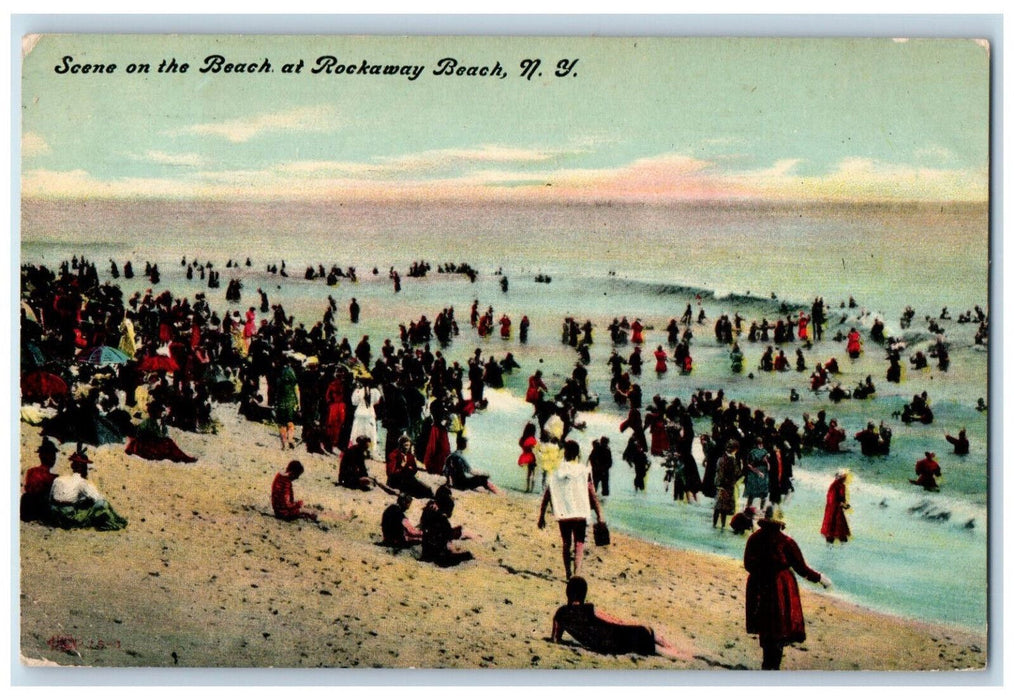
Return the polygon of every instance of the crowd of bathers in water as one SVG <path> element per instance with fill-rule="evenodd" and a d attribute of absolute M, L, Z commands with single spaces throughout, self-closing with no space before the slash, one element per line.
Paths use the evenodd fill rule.
<path fill-rule="evenodd" d="M 497 490 L 486 475 L 473 471 L 463 453 L 468 443 L 463 436 L 468 418 L 487 407 L 485 387 L 499 389 L 520 364 L 508 350 L 500 360 L 478 347 L 462 364 L 443 353 L 463 336 L 452 305 L 401 326 L 396 341 L 385 337 L 376 355 L 365 333 L 353 347 L 348 337 L 338 337 L 338 303 L 331 295 L 321 319 L 307 329 L 258 288 L 258 306 L 218 312 L 202 292 L 190 299 L 155 289 L 164 275 L 155 264 L 144 264 L 151 288 L 125 299 L 118 284 L 101 281 L 94 263 L 76 256 L 55 269 L 28 264 L 21 268 L 21 343 L 23 403 L 48 408 L 37 420 L 46 439 L 91 444 L 126 442 L 126 453 L 145 459 L 191 462 L 198 458 L 181 451 L 166 430 L 215 432 L 214 405 L 231 404 L 245 419 L 276 425 L 281 449 L 340 455 L 339 484 L 354 489 L 382 488 L 399 497 L 381 516 L 384 544 L 394 547 L 422 546 L 421 559 L 449 567 L 472 557 L 452 543 L 466 533 L 449 523 L 455 505 L 451 488 Z M 634 490 L 643 491 L 651 458 L 659 458 L 674 500 L 715 499 L 714 524 L 724 527 L 729 516 L 758 513 L 753 502 L 778 504 L 792 489 L 793 466 L 806 450 L 840 451 L 847 432 L 823 410 L 797 424 L 727 398 L 723 390 L 697 390 L 686 403 L 656 395 L 646 404 L 639 385 L 649 325 L 624 317 L 608 323 L 610 390 L 615 405 L 627 411 L 618 428 L 630 435 L 620 457 L 633 469 Z M 595 324 L 566 317 L 560 340 L 577 352 L 573 371 L 551 392 L 541 372 L 531 374 L 525 398 L 533 407 L 519 444 L 529 492 L 540 470 L 545 481 L 565 459 L 572 432 L 586 429 L 579 413 L 596 409 L 600 400 L 587 384 Z M 820 297 L 809 309 L 783 315 L 773 323 L 720 314 L 713 326 L 715 342 L 729 348 L 730 374 L 742 373 L 745 362 L 740 343 L 766 345 L 757 365 L 762 373 L 791 371 L 783 346 L 795 343 L 795 371 L 807 371 L 803 350 L 823 341 L 828 312 Z M 693 372 L 692 346 L 709 321 L 700 301 L 665 326 L 665 341 L 652 352 L 658 378 L 674 363 L 683 376 Z M 831 380 L 840 370 L 834 357 L 817 364 L 808 384 L 812 391 L 827 390 L 830 402 L 876 396 L 871 375 L 849 392 Z M 314 515 L 294 499 L 292 484 L 304 467 L 293 459 L 272 484 L 272 510 L 284 520 Z M 592 493 L 609 494 L 612 451 L 605 436 L 595 440 L 587 462 Z M 496 324 L 504 341 L 514 340 L 513 322 L 474 300 L 467 324 L 478 339 L 491 334 Z M 899 382 L 904 342 L 885 335 L 883 319 L 876 318 L 867 337 L 885 349 L 888 382 Z M 892 429 L 882 421 L 855 434 L 865 456 L 889 454 Z M 946 310 L 932 324 L 938 333 L 927 352 L 942 372 L 949 368 L 948 342 L 939 321 L 950 320 Z M 929 397 L 923 391 L 898 416 L 907 423 L 932 423 Z M 218 273 L 213 264 L 181 261 L 187 279 L 206 279 L 209 290 L 219 288 Z M 355 268 L 307 266 L 305 280 L 357 279 Z M 96 526 L 91 516 L 51 518 L 43 507 L 28 510 L 30 518 L 66 526 Z M 978 323 L 975 343 L 988 340 L 988 317 L 979 307 L 960 316 L 958 323 Z M 919 461 L 916 484 L 936 490 L 939 467 Z M 836 336 L 852 359 L 864 351 L 858 330 Z M 479 272 L 468 264 L 440 264 L 438 274 L 463 274 L 473 281 Z M 244 287 L 238 277 L 229 281 L 225 296 L 229 304 L 240 304 Z M 405 517 L 413 496 L 427 501 L 417 526 Z M 384 484 L 369 474 L 367 461 L 373 457 L 386 463 Z M 354 297 L 348 307 L 348 328 L 357 326 L 362 310 Z M 420 260 L 406 272 L 409 278 L 425 277 L 432 266 Z M 947 435 L 958 455 L 969 453 L 964 430 L 957 439 Z M 736 443 L 734 469 L 719 469 L 731 443 Z M 915 371 L 929 366 L 921 349 L 908 359 Z M 531 321 L 525 315 L 518 326 L 520 344 L 527 343 Z M 711 431 L 698 433 L 694 421 L 710 418 Z M 284 262 L 266 267 L 269 273 L 287 276 Z M 741 481 L 746 504 L 741 513 L 735 494 Z M 392 267 L 388 274 L 399 292 L 401 276 Z M 915 313 L 907 309 L 900 324 L 909 327 Z M 120 268 L 111 260 L 109 277 L 117 280 Z M 135 276 L 129 260 L 123 267 L 124 278 Z M 384 428 L 385 442 L 379 443 L 378 425 Z M 229 259 L 226 270 L 241 266 Z"/>

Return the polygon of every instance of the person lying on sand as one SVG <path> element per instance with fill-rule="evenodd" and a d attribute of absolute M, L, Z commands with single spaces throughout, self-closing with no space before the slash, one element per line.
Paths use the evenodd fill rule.
<path fill-rule="evenodd" d="M 560 643 L 565 632 L 586 649 L 603 654 L 638 654 L 647 656 L 658 655 L 674 659 L 690 660 L 690 654 L 674 648 L 670 643 L 647 626 L 619 619 L 607 613 L 596 611 L 593 604 L 585 602 L 588 586 L 584 577 L 574 576 L 566 584 L 567 604 L 560 607 L 554 615 L 551 639 L 555 643 Z"/>

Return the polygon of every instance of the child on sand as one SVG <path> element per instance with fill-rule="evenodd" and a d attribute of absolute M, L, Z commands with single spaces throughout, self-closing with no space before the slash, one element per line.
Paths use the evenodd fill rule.
<path fill-rule="evenodd" d="M 272 484 L 271 497 L 272 507 L 276 518 L 288 521 L 303 519 L 317 522 L 317 514 L 302 510 L 303 502 L 294 500 L 292 483 L 303 474 L 304 468 L 300 461 L 294 460 L 287 465 L 285 472 L 280 472 L 276 475 Z"/>

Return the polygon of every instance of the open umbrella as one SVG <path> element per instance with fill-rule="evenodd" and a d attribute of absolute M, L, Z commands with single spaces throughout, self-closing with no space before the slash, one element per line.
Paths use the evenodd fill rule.
<path fill-rule="evenodd" d="M 37 316 L 33 308 L 25 301 L 21 301 L 21 311 L 23 311 L 25 315 L 26 319 L 37 324 L 39 323 Z"/>
<path fill-rule="evenodd" d="M 65 381 L 57 375 L 40 370 L 34 370 L 23 375 L 21 381 L 22 397 L 27 400 L 32 400 L 65 395 L 68 391 L 68 387 Z"/>
<path fill-rule="evenodd" d="M 97 365 L 125 364 L 129 359 L 127 355 L 118 349 L 108 346 L 97 346 L 82 352 L 76 357 L 79 361 Z"/>

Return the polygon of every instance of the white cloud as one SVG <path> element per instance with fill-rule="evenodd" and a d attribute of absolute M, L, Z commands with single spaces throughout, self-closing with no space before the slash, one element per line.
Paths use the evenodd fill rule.
<path fill-rule="evenodd" d="M 59 171 L 37 169 L 22 173 L 22 194 L 26 197 L 175 197 L 191 195 L 190 188 L 177 180 L 162 178 L 122 178 L 111 180 L 102 180 L 83 170 Z"/>
<path fill-rule="evenodd" d="M 279 174 L 324 175 L 339 175 L 384 178 L 405 174 L 430 172 L 432 177 L 438 177 L 441 171 L 493 164 L 534 164 L 543 163 L 565 156 L 585 152 L 577 148 L 543 149 L 516 148 L 493 144 L 487 144 L 471 148 L 449 149 L 437 149 L 395 156 L 380 157 L 370 162 L 342 161 L 293 161 L 274 166 L 273 170 Z"/>
<path fill-rule="evenodd" d="M 201 167 L 207 165 L 207 158 L 199 154 L 189 153 L 176 154 L 159 151 L 149 150 L 139 159 L 163 165 L 194 167 Z"/>
<path fill-rule="evenodd" d="M 465 149 L 440 149 L 399 156 L 380 158 L 379 162 L 398 170 L 419 170 L 445 168 L 466 163 L 485 163 L 496 162 L 533 163 L 547 161 L 560 156 L 578 152 L 573 150 L 559 149 L 533 149 L 517 148 L 494 145 L 483 145 L 478 147 Z"/>
<path fill-rule="evenodd" d="M 951 150 L 945 147 L 934 144 L 918 149 L 915 154 L 920 159 L 936 161 L 942 163 L 954 162 L 956 159 L 956 154 Z"/>
<path fill-rule="evenodd" d="M 330 174 L 357 175 L 379 174 L 385 169 L 381 166 L 374 164 L 351 161 L 321 161 L 293 161 L 274 166 L 269 170 L 284 175 L 319 176 Z"/>
<path fill-rule="evenodd" d="M 51 149 L 47 142 L 39 135 L 33 132 L 27 132 L 22 135 L 21 146 L 21 151 L 22 157 L 33 157 L 50 153 Z"/>
<path fill-rule="evenodd" d="M 335 130 L 340 119 L 338 111 L 330 106 L 300 108 L 271 114 L 264 114 L 250 117 L 198 124 L 169 131 L 169 135 L 195 135 L 220 137 L 234 143 L 243 143 L 263 134 L 277 131 L 324 132 Z"/>
<path fill-rule="evenodd" d="M 767 167 L 749 171 L 720 168 L 715 163 L 680 154 L 666 154 L 640 159 L 612 168 L 512 168 L 540 151 L 489 148 L 461 150 L 458 156 L 477 156 L 471 163 L 485 166 L 451 176 L 437 176 L 432 171 L 406 172 L 395 180 L 388 165 L 333 161 L 301 161 L 260 170 L 186 171 L 178 178 L 129 178 L 101 181 L 82 171 L 61 172 L 31 170 L 22 177 L 25 196 L 89 196 L 302 199 L 344 198 L 381 201 L 432 199 L 610 201 L 763 200 L 846 201 L 987 201 L 988 180 L 983 172 L 882 163 L 868 158 L 847 158 L 826 174 L 798 175 L 799 159 L 778 160 Z M 437 161 L 452 154 L 441 150 Z"/>
<path fill-rule="evenodd" d="M 775 162 L 770 168 L 756 172 L 759 177 L 775 177 L 791 175 L 798 164 L 803 161 L 800 159 L 783 159 Z"/>
<path fill-rule="evenodd" d="M 982 201 L 988 200 L 988 179 L 985 173 L 966 169 L 927 168 L 906 164 L 885 163 L 868 158 L 853 157 L 844 159 L 831 171 L 820 175 L 798 176 L 789 168 L 781 171 L 777 168 L 733 174 L 728 177 L 730 183 L 736 183 L 760 197 L 787 199 L 846 201 L 850 200 L 873 201 Z"/>

